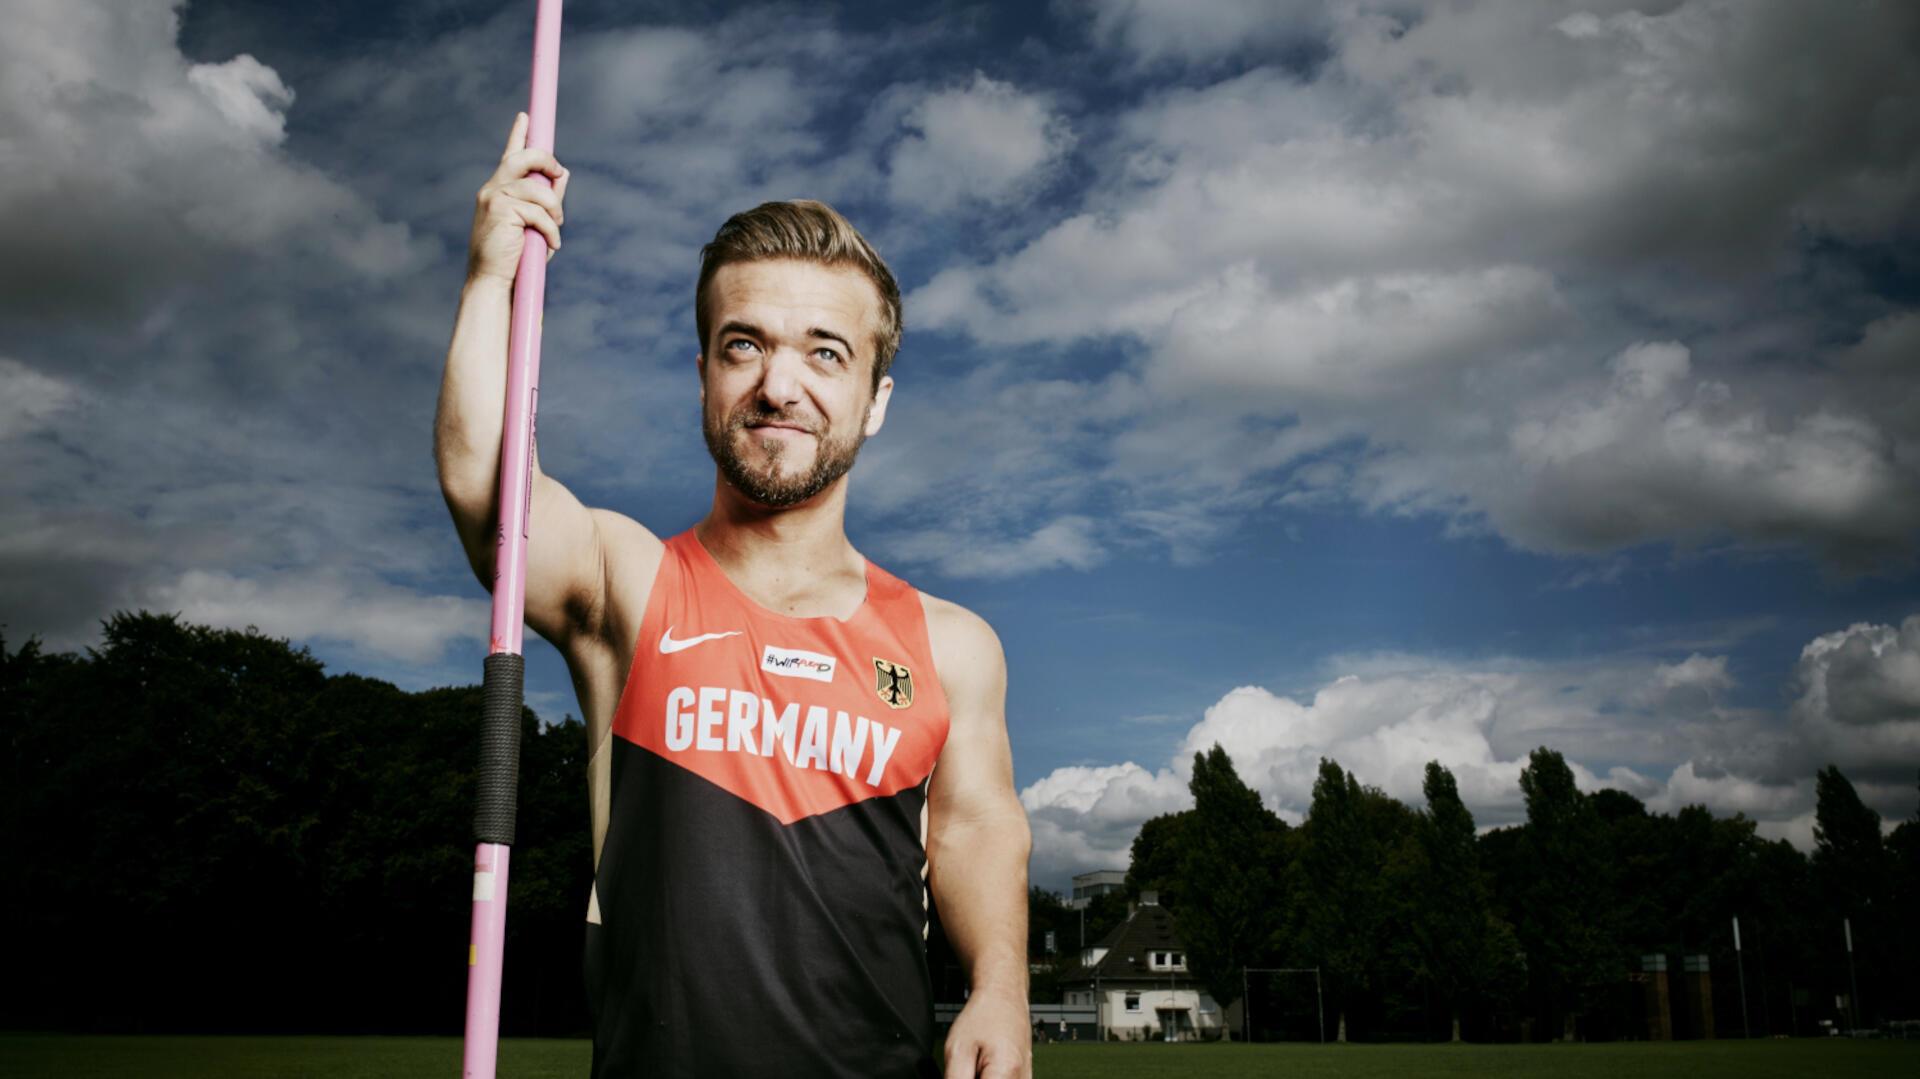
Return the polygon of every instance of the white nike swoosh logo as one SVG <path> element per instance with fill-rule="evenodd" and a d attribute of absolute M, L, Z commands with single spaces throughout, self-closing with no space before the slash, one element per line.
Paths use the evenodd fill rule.
<path fill-rule="evenodd" d="M 669 627 L 660 640 L 659 649 L 662 654 L 671 654 L 708 641 L 739 635 L 744 631 L 732 631 L 704 634 L 685 639 L 677 640 L 672 638 L 673 627 Z"/>

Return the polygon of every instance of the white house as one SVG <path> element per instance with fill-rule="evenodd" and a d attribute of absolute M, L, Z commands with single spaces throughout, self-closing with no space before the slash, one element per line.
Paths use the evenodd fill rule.
<path fill-rule="evenodd" d="M 1082 972 L 1064 986 L 1063 1005 L 1094 1005 L 1100 1036 L 1106 1040 L 1209 1040 L 1223 1036 L 1223 1010 L 1193 978 L 1170 911 L 1158 904 L 1156 893 L 1143 891 L 1140 903 L 1132 907 L 1127 919 L 1081 955 Z"/>

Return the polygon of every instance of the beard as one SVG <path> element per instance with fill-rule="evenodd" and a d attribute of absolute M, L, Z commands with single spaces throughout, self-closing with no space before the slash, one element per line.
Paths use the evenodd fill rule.
<path fill-rule="evenodd" d="M 726 481 L 751 501 L 770 508 L 787 508 L 814 498 L 850 470 L 865 439 L 864 421 L 849 436 L 837 439 L 822 433 L 819 422 L 766 411 L 747 403 L 721 419 L 703 415 L 703 432 L 707 446 Z M 736 436 L 754 426 L 769 423 L 798 424 L 815 438 L 817 450 L 811 468 L 799 475 L 783 475 L 780 467 L 786 454 L 795 447 L 781 440 L 750 446 L 744 454 L 736 451 Z"/>

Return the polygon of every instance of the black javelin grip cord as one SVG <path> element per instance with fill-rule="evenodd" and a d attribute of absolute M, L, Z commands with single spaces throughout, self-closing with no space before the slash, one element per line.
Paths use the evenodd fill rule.
<path fill-rule="evenodd" d="M 515 841 L 524 669 L 524 657 L 513 653 L 493 653 L 484 660 L 482 725 L 479 762 L 476 778 L 475 834 L 477 842 L 512 845 Z"/>

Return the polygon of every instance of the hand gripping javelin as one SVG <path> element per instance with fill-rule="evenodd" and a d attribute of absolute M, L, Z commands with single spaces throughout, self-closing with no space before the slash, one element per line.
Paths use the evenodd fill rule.
<path fill-rule="evenodd" d="M 515 829 L 524 665 L 522 650 L 531 470 L 548 247 L 542 233 L 528 227 L 514 283 L 499 480 L 497 545 L 489 653 L 484 665 L 481 747 L 476 779 L 475 849 L 463 1068 L 465 1079 L 494 1079 L 497 1054 L 509 854 Z M 562 0 L 537 0 L 527 147 L 553 151 Z M 551 180 L 535 171 L 527 178 L 551 186 Z"/>

